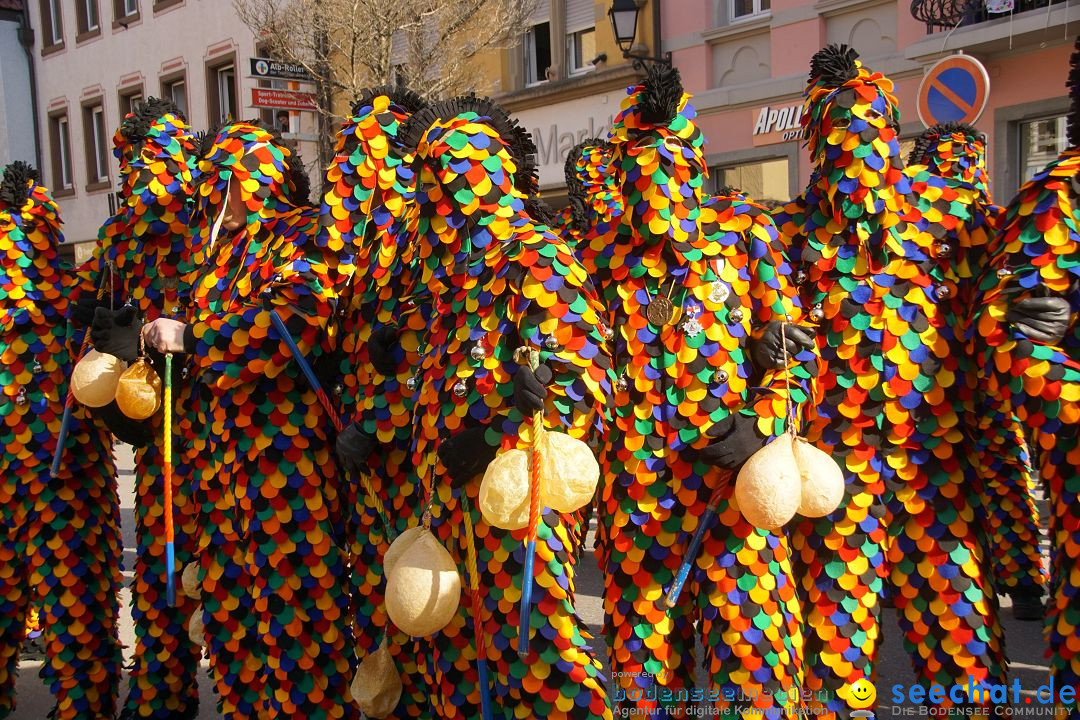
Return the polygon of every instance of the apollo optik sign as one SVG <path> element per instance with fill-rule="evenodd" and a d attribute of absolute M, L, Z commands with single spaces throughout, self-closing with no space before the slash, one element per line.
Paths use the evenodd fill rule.
<path fill-rule="evenodd" d="M 771 105 L 763 106 L 756 111 L 756 118 L 752 135 L 752 142 L 755 147 L 796 140 L 801 137 L 801 128 L 802 102 L 780 106 Z"/>

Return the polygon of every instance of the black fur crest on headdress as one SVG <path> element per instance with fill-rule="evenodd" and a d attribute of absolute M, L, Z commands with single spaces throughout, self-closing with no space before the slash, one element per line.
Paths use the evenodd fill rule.
<path fill-rule="evenodd" d="M 1068 124 L 1067 135 L 1070 147 L 1080 147 L 1080 37 L 1078 37 L 1074 46 L 1074 51 L 1070 59 L 1070 71 L 1066 85 L 1069 89 L 1070 105 L 1067 124 Z"/>
<path fill-rule="evenodd" d="M 365 88 L 353 103 L 351 110 L 354 116 L 358 114 L 363 107 L 371 104 L 374 98 L 383 95 L 388 96 L 392 103 L 408 113 L 412 114 L 426 107 L 428 103 L 421 95 L 402 85 L 383 85 L 372 88 Z"/>
<path fill-rule="evenodd" d="M 809 77 L 811 82 L 815 82 L 832 87 L 838 87 L 858 76 L 858 68 L 856 64 L 859 55 L 857 51 L 845 44 L 830 44 L 813 55 L 811 60 Z"/>
<path fill-rule="evenodd" d="M 975 127 L 969 123 L 953 122 L 935 124 L 922 132 L 916 140 L 907 160 L 908 165 L 920 164 L 926 153 L 944 136 L 960 133 L 969 138 L 982 140 L 986 137 Z"/>
<path fill-rule="evenodd" d="M 4 168 L 2 181 L 0 181 L 0 201 L 14 208 L 20 207 L 29 195 L 32 183 L 40 182 L 40 177 L 38 171 L 27 163 L 20 161 L 14 161 Z"/>
<path fill-rule="evenodd" d="M 131 113 L 123 119 L 120 128 L 121 133 L 130 143 L 137 143 L 145 137 L 152 124 L 167 114 L 172 114 L 187 122 L 183 114 L 173 100 L 169 99 L 150 97 L 143 102 L 137 103 L 133 108 Z"/>
<path fill-rule="evenodd" d="M 638 101 L 640 114 L 643 121 L 653 125 L 667 125 L 676 115 L 683 92 L 683 87 L 678 69 L 665 64 L 657 63 L 649 66 Z"/>

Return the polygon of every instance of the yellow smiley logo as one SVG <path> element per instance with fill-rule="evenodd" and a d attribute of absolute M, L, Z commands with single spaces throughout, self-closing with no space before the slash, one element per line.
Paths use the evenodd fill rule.
<path fill-rule="evenodd" d="M 861 678 L 847 686 L 847 690 L 848 696 L 847 701 L 850 707 L 857 709 L 865 709 L 871 707 L 874 703 L 876 699 L 876 689 L 866 678 Z"/>

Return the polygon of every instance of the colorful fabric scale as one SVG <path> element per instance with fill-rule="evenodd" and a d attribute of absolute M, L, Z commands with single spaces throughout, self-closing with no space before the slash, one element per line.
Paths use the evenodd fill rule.
<path fill-rule="evenodd" d="M 936 241 L 933 250 L 947 277 L 957 284 L 957 293 L 950 299 L 956 336 L 968 338 L 977 294 L 976 283 L 986 260 L 987 247 L 1000 222 L 1002 209 L 991 202 L 985 160 L 985 137 L 971 125 L 953 123 L 931 127 L 918 138 L 906 167 L 917 209 Z M 1046 580 L 1039 547 L 1040 527 L 1032 491 L 1035 480 L 1032 473 L 1030 455 L 1022 426 L 1014 414 L 1004 412 L 997 399 L 978 392 L 975 370 L 966 352 L 964 375 L 971 397 L 964 399 L 963 413 L 969 426 L 972 469 L 978 476 L 993 563 L 991 574 L 998 592 L 1021 598 L 1039 598 Z"/>
<path fill-rule="evenodd" d="M 57 478 L 52 477 L 50 468 L 61 424 L 70 372 L 81 345 L 81 333 L 72 333 L 65 320 L 74 279 L 61 270 L 57 243 L 62 241 L 57 205 L 31 168 L 19 162 L 7 166 L 0 189 L 0 529 L 0 690 L 0 718 L 11 717 L 15 706 L 14 680 L 29 607 L 40 611 L 47 659 L 40 673 L 57 702 L 52 717 L 62 720 L 102 720 L 115 715 L 121 659 L 117 628 L 121 552 L 118 503 L 110 438 L 76 406 Z"/>
<path fill-rule="evenodd" d="M 1080 685 L 1080 496 L 1080 441 L 1077 429 L 1080 422 L 1080 331 L 1075 319 L 1080 308 L 1080 272 L 1080 218 L 1074 204 L 1080 169 L 1080 138 L 1072 128 L 1069 135 L 1072 147 L 1021 187 L 1020 192 L 1007 206 L 1001 230 L 991 248 L 987 272 L 980 285 L 981 296 L 973 343 L 979 353 L 983 392 L 1003 399 L 1033 434 L 1033 444 L 1041 450 L 1039 467 L 1047 492 L 1050 511 L 1050 598 L 1047 619 L 1051 671 L 1057 687 Z M 1005 319 L 1010 304 L 1025 297 L 1064 297 L 1071 309 L 1069 328 L 1059 346 L 1033 342 Z M 1080 717 L 1075 705 L 1068 710 L 1070 719 Z"/>
<path fill-rule="evenodd" d="M 180 262 L 189 242 L 189 204 L 194 156 L 193 137 L 179 109 L 170 101 L 150 98 L 127 115 L 112 140 L 121 175 L 120 210 L 103 225 L 92 259 L 79 269 L 84 292 L 94 293 L 95 282 L 112 266 L 114 273 L 109 283 L 111 307 L 133 304 L 138 318 L 147 323 L 162 317 L 181 317 L 188 290 L 181 286 Z M 187 625 L 197 603 L 179 592 L 175 609 L 168 606 L 166 595 L 163 448 L 163 412 L 148 419 L 155 441 L 135 451 L 137 549 L 132 604 L 136 640 L 129 692 L 121 717 L 183 720 L 198 716 L 197 672 L 201 649 L 190 640 Z M 190 561 L 195 532 L 195 511 L 189 475 L 179 464 L 174 464 L 172 479 L 173 510 L 178 569 Z M 174 407 L 166 410 L 182 418 L 188 399 L 184 383 L 178 383 Z M 178 457 L 185 439 L 174 439 Z"/>
<path fill-rule="evenodd" d="M 832 45 L 813 57 L 803 116 L 814 170 L 807 190 L 777 214 L 811 319 L 817 323 L 822 366 L 807 437 L 835 457 L 845 471 L 847 492 L 841 507 L 827 518 L 801 521 L 791 533 L 805 611 L 807 692 L 841 716 L 849 717 L 848 686 L 863 677 L 872 682 L 879 635 L 879 597 L 890 595 L 920 684 L 961 685 L 971 676 L 980 681 L 1003 682 L 1002 636 L 982 525 L 979 488 L 972 484 L 961 449 L 965 434 L 956 406 L 963 379 L 950 301 L 959 291 L 937 256 L 931 223 L 910 204 L 911 183 L 905 174 L 897 137 L 899 118 L 890 80 L 861 66 L 853 49 Z"/>
<path fill-rule="evenodd" d="M 328 435 L 333 425 L 271 321 L 271 310 L 278 313 L 302 353 L 315 365 L 333 350 L 332 321 L 340 285 L 336 255 L 323 252 L 314 242 L 318 212 L 302 204 L 295 174 L 301 165 L 273 134 L 253 123 L 230 123 L 211 139 L 198 164 L 201 182 L 196 197 L 197 234 L 193 243 L 189 337 L 194 341 L 195 435 L 189 454 L 199 505 L 197 552 L 207 647 L 222 716 L 229 720 L 263 717 L 320 719 L 357 717 L 347 691 L 350 664 L 346 655 L 348 602 L 342 496 Z M 240 226 L 230 231 L 227 214 Z"/>
<path fill-rule="evenodd" d="M 341 306 L 342 382 L 334 392 L 342 401 L 345 419 L 359 424 L 365 434 L 378 440 L 378 449 L 370 462 L 369 486 L 352 477 L 349 488 L 351 562 L 354 635 L 360 658 L 377 649 L 384 633 L 391 635 L 390 645 L 406 692 L 391 718 L 430 717 L 430 702 L 416 665 L 417 642 L 390 626 L 383 604 L 385 582 L 381 561 L 392 539 L 376 506 L 382 507 L 395 535 L 419 523 L 422 499 L 411 461 L 412 391 L 409 382 L 419 361 L 418 344 L 428 322 L 419 304 L 404 297 L 401 284 L 406 267 L 403 225 L 405 210 L 414 193 L 413 171 L 400 149 L 396 131 L 411 113 L 425 105 L 419 97 L 400 88 L 377 88 L 364 93 L 338 135 L 334 159 L 328 169 L 320 218 L 320 245 L 335 253 L 355 256 L 355 270 Z M 371 364 L 371 334 L 390 331 L 394 338 L 393 372 L 384 375 Z M 374 502 L 368 488 L 378 497 Z"/>
<path fill-rule="evenodd" d="M 785 534 L 755 529 L 741 514 L 733 498 L 733 474 L 698 461 L 694 451 L 711 441 L 733 412 L 757 416 L 759 434 L 768 438 L 783 431 L 787 391 L 785 372 L 754 372 L 745 346 L 752 334 L 769 321 L 798 321 L 795 291 L 785 278 L 790 270 L 780 251 L 776 230 L 764 209 L 743 199 L 705 196 L 704 140 L 675 70 L 653 69 L 644 83 L 631 87 L 610 136 L 615 184 L 626 206 L 610 226 L 594 225 L 578 248 L 586 267 L 597 283 L 607 306 L 606 323 L 613 331 L 617 383 L 614 426 L 603 449 L 598 555 L 605 578 L 605 630 L 622 708 L 656 717 L 682 717 L 702 696 L 694 687 L 694 641 L 700 632 L 711 689 L 717 691 L 720 709 L 755 709 L 772 718 L 799 704 L 801 617 Z M 667 610 L 664 599 L 714 491 L 719 493 L 718 519 L 706 535 L 691 576 L 675 607 Z M 807 399 L 808 368 L 792 367 L 790 399 L 797 404 Z M 673 311 L 667 320 L 652 311 L 666 297 Z"/>
<path fill-rule="evenodd" d="M 414 400 L 414 463 L 430 512 L 430 528 L 456 560 L 465 579 L 464 500 L 475 528 L 484 652 L 490 670 L 494 713 L 501 718 L 610 718 L 600 664 L 589 645 L 590 635 L 574 613 L 574 562 L 581 518 L 545 511 L 539 526 L 533 582 L 528 656 L 522 659 L 516 652 L 527 530 L 508 532 L 488 525 L 477 508 L 478 477 L 458 488 L 449 483 L 437 455 L 442 445 L 469 427 L 483 426 L 489 447 L 526 447 L 529 427 L 511 402 L 516 348 L 534 348 L 553 373 L 544 412 L 544 428 L 595 441 L 603 430 L 605 399 L 610 390 L 610 360 L 605 351 L 598 300 L 584 270 L 565 243 L 534 221 L 526 211 L 529 140 L 492 101 L 466 96 L 431 106 L 413 114 L 399 133 L 418 168 L 416 201 L 407 214 L 416 267 L 408 286 L 430 290 L 431 321 L 421 341 Z M 479 707 L 471 592 L 465 589 L 457 616 L 440 632 L 425 640 L 421 661 L 436 718 L 478 717 Z"/>

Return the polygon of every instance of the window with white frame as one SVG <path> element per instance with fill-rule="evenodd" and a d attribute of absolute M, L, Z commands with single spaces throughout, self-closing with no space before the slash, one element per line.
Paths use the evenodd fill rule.
<path fill-rule="evenodd" d="M 103 105 L 99 103 L 84 108 L 84 132 L 86 140 L 88 184 L 93 185 L 109 182 L 109 162 L 110 150 Z"/>
<path fill-rule="evenodd" d="M 209 67 L 208 87 L 209 103 L 212 123 L 230 118 L 235 120 L 238 116 L 238 104 L 235 65 L 233 62 Z"/>
<path fill-rule="evenodd" d="M 729 0 L 729 15 L 732 20 L 736 20 L 751 17 L 765 13 L 769 11 L 771 7 L 771 0 Z"/>
<path fill-rule="evenodd" d="M 45 28 L 45 34 L 46 46 L 53 46 L 63 44 L 62 4 L 61 0 L 42 0 L 41 5 L 42 23 Z"/>
<path fill-rule="evenodd" d="M 163 81 L 162 86 L 162 93 L 164 97 L 173 101 L 183 114 L 187 115 L 187 101 L 186 82 L 184 78 Z"/>
<path fill-rule="evenodd" d="M 551 51 L 550 26 L 548 21 L 532 26 L 525 35 L 524 42 L 524 59 L 525 81 L 526 85 L 531 85 L 547 81 L 547 70 L 551 65 Z"/>
<path fill-rule="evenodd" d="M 99 28 L 98 5 L 97 0 L 77 0 L 77 11 L 78 29 L 80 35 L 97 31 Z"/>
<path fill-rule="evenodd" d="M 571 74 L 584 72 L 592 68 L 592 61 L 596 56 L 596 34 L 595 27 L 567 34 L 567 66 Z"/>
<path fill-rule="evenodd" d="M 69 123 L 67 114 L 50 115 L 50 135 L 54 190 L 61 191 L 73 190 L 74 186 L 72 170 Z"/>
<path fill-rule="evenodd" d="M 138 0 L 122 0 L 121 6 L 122 4 L 123 16 L 125 17 L 137 14 L 139 11 Z"/>
<path fill-rule="evenodd" d="M 121 118 L 134 111 L 135 106 L 143 101 L 142 88 L 138 87 L 121 93 L 120 98 L 120 110 Z"/>

